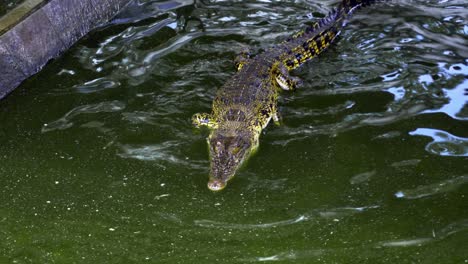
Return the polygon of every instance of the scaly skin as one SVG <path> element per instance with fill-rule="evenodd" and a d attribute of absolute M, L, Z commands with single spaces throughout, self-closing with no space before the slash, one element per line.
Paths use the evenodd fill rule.
<path fill-rule="evenodd" d="M 192 119 L 195 126 L 208 126 L 211 130 L 208 140 L 211 164 L 210 169 L 210 179 L 208 183 L 208 188 L 213 191 L 222 190 L 233 176 L 244 161 L 257 149 L 261 132 L 267 125 L 271 119 L 277 120 L 277 100 L 280 89 L 291 90 L 302 83 L 298 78 L 290 76 L 289 72 L 318 55 L 330 45 L 339 33 L 347 18 L 355 8 L 373 2 L 368 1 L 343 0 L 339 7 L 314 25 L 294 35 L 284 42 L 253 58 L 248 58 L 245 54 L 238 57 L 237 64 L 238 72 L 220 88 L 213 102 L 212 114 L 195 114 Z"/>

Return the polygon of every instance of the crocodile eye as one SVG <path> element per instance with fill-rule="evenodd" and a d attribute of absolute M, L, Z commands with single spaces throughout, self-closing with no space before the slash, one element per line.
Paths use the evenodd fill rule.
<path fill-rule="evenodd" d="M 236 154 L 240 151 L 240 147 L 237 147 L 233 148 L 231 152 L 233 153 L 231 154 Z"/>

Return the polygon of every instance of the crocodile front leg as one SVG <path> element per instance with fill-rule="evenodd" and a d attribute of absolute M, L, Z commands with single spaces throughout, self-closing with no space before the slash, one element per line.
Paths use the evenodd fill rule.
<path fill-rule="evenodd" d="M 195 127 L 199 128 L 202 126 L 206 126 L 211 129 L 215 129 L 217 127 L 217 123 L 211 115 L 207 113 L 197 113 L 192 116 L 192 122 Z"/>
<path fill-rule="evenodd" d="M 272 116 L 273 121 L 276 126 L 280 126 L 281 124 L 281 119 L 279 114 L 278 111 L 275 111 Z"/>
<path fill-rule="evenodd" d="M 282 63 L 277 66 L 277 69 L 275 79 L 279 86 L 284 90 L 293 90 L 302 85 L 303 83 L 301 79 L 290 75 L 289 72 L 285 66 Z"/>

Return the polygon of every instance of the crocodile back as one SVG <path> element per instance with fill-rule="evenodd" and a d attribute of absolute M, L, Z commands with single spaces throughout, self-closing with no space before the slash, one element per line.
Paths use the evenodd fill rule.
<path fill-rule="evenodd" d="M 268 123 L 269 119 L 276 109 L 276 103 L 278 95 L 278 89 L 276 89 L 272 72 L 273 66 L 275 62 L 270 58 L 259 55 L 245 66 L 219 89 L 216 97 L 213 103 L 213 115 L 216 117 L 220 127 L 229 128 L 255 130 L 259 131 Z"/>

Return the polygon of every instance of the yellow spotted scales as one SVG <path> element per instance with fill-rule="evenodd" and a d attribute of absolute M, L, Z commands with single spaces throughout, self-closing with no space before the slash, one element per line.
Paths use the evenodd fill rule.
<path fill-rule="evenodd" d="M 337 8 L 313 25 L 295 34 L 283 42 L 252 58 L 245 51 L 236 58 L 236 67 L 238 71 L 219 89 L 213 102 L 212 113 L 195 114 L 191 120 L 196 127 L 205 126 L 210 128 L 210 134 L 208 140 L 210 159 L 210 173 L 208 185 L 209 189 L 215 191 L 222 190 L 233 176 L 244 161 L 257 149 L 261 132 L 268 124 L 272 118 L 278 124 L 277 107 L 278 94 L 281 89 L 292 90 L 301 84 L 301 80 L 290 75 L 289 71 L 297 68 L 306 62 L 322 53 L 336 39 L 350 14 L 357 8 L 375 2 L 369 1 L 343 0 Z"/>

